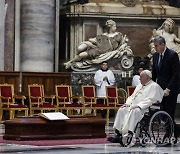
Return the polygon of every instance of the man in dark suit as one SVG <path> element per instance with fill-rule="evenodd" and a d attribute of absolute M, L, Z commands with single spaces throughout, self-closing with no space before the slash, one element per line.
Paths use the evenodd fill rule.
<path fill-rule="evenodd" d="M 154 44 L 156 51 L 153 55 L 153 62 L 152 75 L 152 79 L 159 84 L 164 91 L 164 96 L 162 102 L 162 104 L 163 110 L 167 112 L 172 118 L 174 120 L 175 111 L 176 107 L 178 93 L 180 93 L 180 84 L 179 86 L 180 80 L 179 76 L 180 72 L 180 64 L 179 60 L 178 55 L 175 51 L 171 50 L 166 47 L 166 43 L 165 39 L 162 36 L 158 36 L 154 38 Z M 174 121 L 175 126 L 174 133 L 176 140 L 177 142 L 177 138 L 179 135 L 178 128 Z"/>

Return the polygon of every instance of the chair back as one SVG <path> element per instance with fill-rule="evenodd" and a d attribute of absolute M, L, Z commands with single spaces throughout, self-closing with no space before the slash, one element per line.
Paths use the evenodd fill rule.
<path fill-rule="evenodd" d="M 125 89 L 121 88 L 119 88 L 118 91 L 118 101 L 120 104 L 124 104 L 126 101 L 127 97 L 127 93 Z"/>
<path fill-rule="evenodd" d="M 118 94 L 117 87 L 115 86 L 106 86 L 106 92 L 107 104 L 113 106 L 111 105 L 116 106 L 118 103 Z"/>
<path fill-rule="evenodd" d="M 44 91 L 43 86 L 44 85 L 35 84 L 31 84 L 33 85 L 28 85 L 28 90 L 29 98 L 29 102 L 35 104 L 43 102 Z"/>
<path fill-rule="evenodd" d="M 91 105 L 96 103 L 95 87 L 94 85 L 93 85 L 83 85 L 82 88 L 82 95 L 84 99 L 84 103 L 87 104 L 91 104 Z"/>
<path fill-rule="evenodd" d="M 14 93 L 14 85 L 12 84 L 0 84 L 0 100 L 2 103 L 3 104 L 7 104 L 14 103 L 14 97 L 13 99 Z"/>
<path fill-rule="evenodd" d="M 127 86 L 127 91 L 128 97 L 131 96 L 134 91 L 136 87 L 137 86 Z"/>
<path fill-rule="evenodd" d="M 72 101 L 72 91 L 71 86 L 67 85 L 55 85 L 56 99 L 57 104 L 71 103 Z"/>

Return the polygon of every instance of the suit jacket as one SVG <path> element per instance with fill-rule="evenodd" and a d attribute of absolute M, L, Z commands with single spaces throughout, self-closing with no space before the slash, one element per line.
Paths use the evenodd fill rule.
<path fill-rule="evenodd" d="M 179 78 L 180 70 L 180 64 L 178 54 L 174 51 L 167 48 L 165 51 L 162 62 L 161 68 L 158 67 L 159 53 L 157 53 L 157 52 L 153 54 L 153 62 L 152 75 L 152 79 L 160 85 L 162 89 L 166 89 L 167 88 L 171 90 L 171 92 L 175 93 L 179 93 L 180 91 L 180 76 Z"/>

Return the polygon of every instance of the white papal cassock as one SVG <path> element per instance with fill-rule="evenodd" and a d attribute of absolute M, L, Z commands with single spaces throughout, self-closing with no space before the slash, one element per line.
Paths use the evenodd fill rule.
<path fill-rule="evenodd" d="M 147 111 L 148 107 L 155 103 L 160 102 L 162 101 L 163 95 L 163 90 L 158 84 L 151 80 L 144 86 L 141 84 L 138 85 L 132 95 L 126 100 L 126 104 L 131 105 L 137 105 L 141 108 L 137 108 L 130 110 L 130 108 L 129 107 L 119 108 L 119 109 L 116 116 L 113 128 L 117 129 L 120 133 L 124 135 L 125 134 L 129 131 L 127 130 L 134 132 L 135 128 L 137 124 L 143 117 L 145 112 Z"/>
<path fill-rule="evenodd" d="M 114 85 L 115 81 L 115 78 L 113 72 L 110 70 L 105 71 L 99 70 L 95 73 L 94 80 L 96 87 L 96 93 L 97 97 L 105 97 L 106 95 L 106 86 L 113 85 Z M 107 81 L 103 81 L 103 78 L 106 77 L 108 78 L 108 83 Z"/>

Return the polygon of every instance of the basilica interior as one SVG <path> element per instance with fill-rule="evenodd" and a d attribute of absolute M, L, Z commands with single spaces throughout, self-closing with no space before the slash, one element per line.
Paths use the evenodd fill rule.
<path fill-rule="evenodd" d="M 180 153 L 179 142 L 175 145 L 163 147 L 156 146 L 152 143 L 146 146 L 123 147 L 119 144 L 115 144 L 108 142 L 106 138 L 114 133 L 113 124 L 116 113 L 120 106 L 125 103 L 133 88 L 131 84 L 133 75 L 137 73 L 139 67 L 142 66 L 146 69 L 152 70 L 152 56 L 155 51 L 152 45 L 152 41 L 155 35 L 162 35 L 166 40 L 168 48 L 175 50 L 180 58 L 180 0 L 0 0 L 0 148 L 0 153 L 92 153 L 158 153 Z M 105 102 L 111 103 L 112 98 L 118 103 L 113 107 L 108 106 L 91 105 L 96 103 L 96 88 L 94 82 L 94 76 L 96 71 L 100 69 L 102 61 L 107 61 L 110 69 L 114 74 L 116 82 L 113 86 L 115 93 L 111 96 L 106 95 Z M 49 121 L 43 118 L 44 113 L 62 113 L 69 118 L 67 121 Z M 104 138 L 98 143 L 91 142 L 83 144 L 84 141 L 70 144 L 70 140 L 77 139 L 90 139 Z M 179 124 L 180 114 L 180 94 L 178 95 L 175 117 L 177 124 Z M 112 35 L 109 33 L 108 24 L 115 24 L 114 34 L 119 34 L 111 40 L 108 37 Z M 83 51 L 91 50 L 93 55 L 88 57 Z M 165 24 L 170 24 L 169 32 L 164 31 Z M 176 37 L 177 42 L 170 42 L 171 36 Z M 95 49 L 102 52 L 97 55 Z M 96 39 L 96 45 L 92 44 L 94 39 Z M 43 143 L 39 146 L 38 141 Z M 91 101 L 86 104 L 87 99 Z M 63 144 L 58 142 L 62 140 Z M 68 140 L 66 144 L 64 140 Z M 34 143 L 27 141 L 34 141 Z M 58 130 L 62 127 L 61 131 Z"/>

